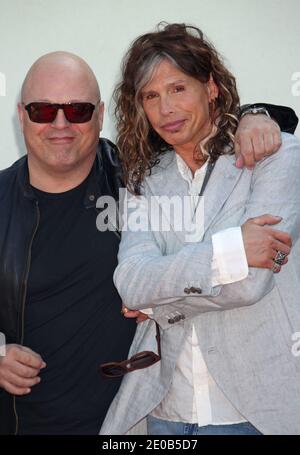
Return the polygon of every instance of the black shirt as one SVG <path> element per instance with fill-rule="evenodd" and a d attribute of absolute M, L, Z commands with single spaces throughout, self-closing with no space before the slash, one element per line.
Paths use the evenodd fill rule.
<path fill-rule="evenodd" d="M 120 384 L 120 379 L 107 379 L 101 376 L 97 370 L 100 363 L 127 358 L 128 350 L 133 337 L 136 325 L 135 321 L 126 319 L 121 314 L 121 300 L 113 284 L 113 272 L 116 267 L 119 240 L 115 233 L 109 231 L 99 232 L 96 227 L 96 208 L 85 209 L 84 200 L 89 177 L 79 187 L 60 194 L 47 193 L 34 189 L 39 204 L 40 216 L 39 228 L 34 238 L 25 311 L 24 345 L 39 353 L 48 366 L 40 372 L 41 383 L 32 387 L 30 395 L 17 398 L 16 407 L 19 420 L 19 434 L 97 434 L 110 404 Z"/>

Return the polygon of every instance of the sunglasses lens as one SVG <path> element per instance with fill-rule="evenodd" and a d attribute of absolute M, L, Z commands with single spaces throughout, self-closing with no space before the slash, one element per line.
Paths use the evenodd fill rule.
<path fill-rule="evenodd" d="M 109 365 L 101 366 L 101 370 L 102 372 L 105 376 L 116 377 L 122 376 L 127 373 L 126 369 L 121 366 L 116 364 L 111 364 L 113 365 Z"/>
<path fill-rule="evenodd" d="M 130 363 L 127 367 L 132 367 L 135 369 L 140 369 L 148 367 L 152 365 L 157 361 L 161 359 L 154 353 L 152 352 L 144 352 L 146 353 L 137 354 L 130 359 Z"/>
<path fill-rule="evenodd" d="M 66 117 L 69 122 L 74 123 L 84 123 L 90 121 L 95 107 L 94 105 L 90 103 L 86 103 L 82 102 L 83 103 L 74 103 L 67 105 L 64 106 L 64 112 Z"/>
<path fill-rule="evenodd" d="M 57 111 L 57 109 L 53 105 L 46 103 L 31 103 L 25 107 L 28 113 L 30 120 L 36 123 L 50 123 L 54 121 Z"/>

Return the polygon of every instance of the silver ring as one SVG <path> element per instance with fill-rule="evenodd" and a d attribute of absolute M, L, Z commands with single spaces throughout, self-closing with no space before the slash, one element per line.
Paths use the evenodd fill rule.
<path fill-rule="evenodd" d="M 281 252 L 283 251 L 277 251 L 276 257 L 274 258 L 274 262 L 279 265 L 283 265 L 282 264 L 284 261 L 287 255 L 288 254 Z"/>
<path fill-rule="evenodd" d="M 281 265 L 274 261 L 272 262 L 274 263 L 272 268 L 272 272 L 275 273 L 279 272 L 281 268 Z"/>

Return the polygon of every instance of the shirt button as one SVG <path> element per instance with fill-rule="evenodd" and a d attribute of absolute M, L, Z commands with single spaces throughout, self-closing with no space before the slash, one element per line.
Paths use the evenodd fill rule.
<path fill-rule="evenodd" d="M 89 199 L 92 203 L 95 199 L 95 196 L 94 195 L 91 195 L 90 194 Z"/>

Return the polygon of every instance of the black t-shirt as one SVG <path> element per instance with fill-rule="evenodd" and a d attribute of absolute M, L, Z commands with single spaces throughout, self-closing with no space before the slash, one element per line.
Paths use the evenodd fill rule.
<path fill-rule="evenodd" d="M 19 434 L 97 434 L 110 404 L 120 385 L 120 379 L 107 379 L 101 376 L 97 370 L 99 364 L 110 361 L 126 359 L 136 326 L 135 321 L 126 319 L 121 315 L 121 300 L 113 284 L 113 272 L 116 267 L 119 240 L 115 233 L 109 231 L 99 232 L 96 227 L 96 208 L 85 209 L 84 200 L 88 182 L 88 178 L 75 189 L 59 194 L 46 193 L 33 189 L 39 202 L 40 222 L 33 244 L 26 305 L 25 308 L 24 345 L 39 353 L 48 366 L 40 372 L 41 383 L 33 387 L 29 395 L 16 398 L 16 408 L 19 419 Z"/>

